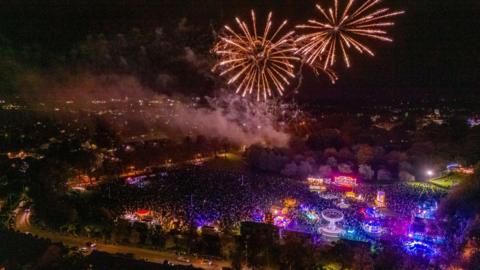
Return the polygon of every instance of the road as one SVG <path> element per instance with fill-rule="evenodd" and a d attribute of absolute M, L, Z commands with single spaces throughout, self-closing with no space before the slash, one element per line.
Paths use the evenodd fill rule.
<path fill-rule="evenodd" d="M 33 226 L 30 222 L 31 211 L 30 213 L 21 208 L 15 209 L 16 215 L 16 220 L 15 225 L 17 230 L 24 233 L 29 233 L 36 236 L 49 239 L 53 242 L 60 242 L 67 246 L 81 248 L 79 247 L 84 247 L 87 242 L 97 243 L 96 250 L 106 252 L 112 254 L 122 253 L 123 254 L 132 254 L 135 259 L 142 260 L 148 260 L 149 262 L 162 263 L 166 260 L 175 264 L 188 265 L 193 265 L 194 267 L 211 270 L 220 269 L 223 267 L 230 267 L 230 263 L 228 261 L 220 260 L 213 260 L 211 265 L 202 262 L 202 259 L 191 256 L 182 256 L 186 258 L 179 260 L 178 256 L 171 252 L 165 252 L 130 246 L 122 245 L 105 244 L 96 242 L 96 239 L 84 237 L 77 237 L 70 235 L 65 235 L 60 233 L 42 230 Z M 185 259 L 190 259 L 190 262 L 184 262 Z"/>

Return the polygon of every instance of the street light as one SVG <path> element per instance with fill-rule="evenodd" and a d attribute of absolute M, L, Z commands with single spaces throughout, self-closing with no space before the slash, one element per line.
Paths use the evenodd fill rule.
<path fill-rule="evenodd" d="M 426 172 L 427 176 L 432 177 L 434 173 L 432 170 L 427 170 Z"/>

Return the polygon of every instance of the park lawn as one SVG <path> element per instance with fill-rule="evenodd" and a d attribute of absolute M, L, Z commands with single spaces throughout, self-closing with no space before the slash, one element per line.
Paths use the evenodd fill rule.
<path fill-rule="evenodd" d="M 433 183 L 423 182 L 407 182 L 407 185 L 418 187 L 429 188 L 438 188 L 438 186 L 431 184 Z"/>
<path fill-rule="evenodd" d="M 465 180 L 465 175 L 459 174 L 450 174 L 442 177 L 429 180 L 428 182 L 434 185 L 444 188 L 449 189 L 460 183 L 464 178 Z"/>
<path fill-rule="evenodd" d="M 209 168 L 216 169 L 224 169 L 237 171 L 241 171 L 245 170 L 246 166 L 245 162 L 242 157 L 242 156 L 236 153 L 233 153 L 229 152 L 225 154 L 221 154 L 217 157 L 205 163 Z"/>

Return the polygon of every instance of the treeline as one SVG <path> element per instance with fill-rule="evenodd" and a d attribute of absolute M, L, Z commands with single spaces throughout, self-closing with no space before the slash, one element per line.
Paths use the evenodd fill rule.
<path fill-rule="evenodd" d="M 388 129 L 380 128 L 368 117 L 345 116 L 332 114 L 320 119 L 314 116 L 303 125 L 292 129 L 295 134 L 288 148 L 282 149 L 269 149 L 259 145 L 253 146 L 247 151 L 247 159 L 252 168 L 262 171 L 277 173 L 293 177 L 304 177 L 310 175 L 328 176 L 333 172 L 338 172 L 346 174 L 356 174 L 366 181 L 385 181 L 400 180 L 404 181 L 423 180 L 427 179 L 426 171 L 431 170 L 439 177 L 448 163 L 456 162 L 466 166 L 474 165 L 480 161 L 480 126 L 468 127 L 467 117 L 459 116 L 448 117 L 442 124 L 432 123 L 425 123 L 425 115 L 413 115 L 397 117 L 397 121 L 392 123 L 392 128 Z"/>
<path fill-rule="evenodd" d="M 477 166 L 475 173 L 462 181 L 443 201 L 441 205 L 441 212 L 447 223 L 446 229 L 448 245 L 447 246 L 448 250 L 447 254 L 449 258 L 453 259 L 453 264 L 457 266 L 464 267 L 464 269 L 476 269 L 480 264 L 480 196 L 477 195 L 480 194 L 480 166 Z"/>

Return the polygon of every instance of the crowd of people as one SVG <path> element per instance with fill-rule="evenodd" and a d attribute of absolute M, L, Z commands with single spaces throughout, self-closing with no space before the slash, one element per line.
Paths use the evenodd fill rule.
<path fill-rule="evenodd" d="M 353 190 L 355 194 L 361 195 L 362 200 L 345 198 L 345 190 L 330 188 L 324 192 L 327 196 L 310 191 L 305 181 L 280 176 L 219 170 L 198 166 L 193 166 L 185 168 L 169 170 L 158 174 L 154 177 L 143 179 L 149 184 L 139 186 L 124 184 L 109 184 L 109 191 L 102 194 L 108 194 L 110 206 L 115 209 L 119 216 L 125 213 L 134 213 L 140 209 L 146 209 L 150 211 L 154 222 L 166 230 L 187 230 L 192 227 L 211 226 L 225 232 L 238 228 L 242 221 L 262 221 L 267 222 L 273 206 L 283 207 L 285 199 L 290 198 L 296 201 L 297 207 L 290 210 L 288 214 L 290 221 L 289 228 L 313 232 L 317 231 L 321 221 L 321 211 L 330 208 L 340 209 L 344 213 L 343 227 L 361 229 L 363 216 L 360 210 L 370 207 L 374 201 L 378 190 L 384 190 L 388 209 L 396 215 L 406 217 L 411 216 L 412 211 L 422 202 L 430 200 L 438 201 L 445 193 L 438 189 L 425 186 L 400 183 L 378 186 L 359 183 Z M 305 218 L 306 209 L 310 209 L 318 218 Z M 348 207 L 338 207 L 341 202 L 345 203 Z"/>
<path fill-rule="evenodd" d="M 109 192 L 104 192 L 110 197 L 108 205 L 117 210 L 119 214 L 126 212 L 134 212 L 140 209 L 147 209 L 156 214 L 162 226 L 166 228 L 186 229 L 190 226 L 217 226 L 224 230 L 234 229 L 243 221 L 252 219 L 253 215 L 259 211 L 263 211 L 286 197 L 302 197 L 310 195 L 304 184 L 288 178 L 214 170 L 193 166 L 179 170 L 170 170 L 154 178 L 145 180 L 151 183 L 142 188 L 136 186 L 112 184 L 108 186 Z M 176 222 L 176 226 L 172 226 L 172 221 Z"/>

